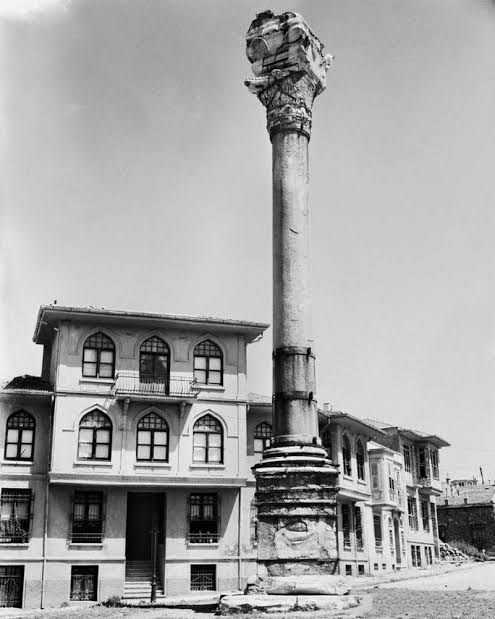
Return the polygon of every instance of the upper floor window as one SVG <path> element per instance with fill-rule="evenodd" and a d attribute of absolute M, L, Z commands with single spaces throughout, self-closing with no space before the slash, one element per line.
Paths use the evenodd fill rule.
<path fill-rule="evenodd" d="M 364 447 L 362 442 L 359 438 L 356 444 L 356 459 L 357 473 L 358 479 L 363 480 L 365 479 L 365 454 Z"/>
<path fill-rule="evenodd" d="M 98 410 L 94 410 L 83 416 L 79 425 L 78 454 L 78 459 L 97 460 L 110 460 L 111 452 L 112 426 L 111 422 L 108 416 Z"/>
<path fill-rule="evenodd" d="M 25 543 L 29 542 L 32 517 L 32 510 L 33 498 L 31 489 L 3 488 L 1 492 L 0 505 L 0 542 L 7 543 Z"/>
<path fill-rule="evenodd" d="M 10 460 L 33 460 L 33 453 L 35 430 L 35 421 L 31 414 L 24 411 L 19 411 L 9 416 L 6 427 L 5 455 L 5 459 Z"/>
<path fill-rule="evenodd" d="M 323 433 L 321 437 L 322 442 L 322 446 L 326 449 L 328 458 L 332 461 L 332 438 L 330 429 L 326 429 Z"/>
<path fill-rule="evenodd" d="M 351 448 L 350 441 L 347 435 L 343 435 L 342 444 L 343 471 L 344 475 L 348 476 L 352 476 L 351 455 Z"/>
<path fill-rule="evenodd" d="M 115 364 L 115 346 L 112 340 L 103 333 L 99 332 L 89 337 L 85 342 L 83 350 L 83 368 L 82 373 L 84 377 L 114 378 Z"/>
<path fill-rule="evenodd" d="M 404 468 L 406 472 L 411 472 L 411 450 L 409 445 L 405 444 L 402 445 L 402 449 L 404 460 Z"/>
<path fill-rule="evenodd" d="M 431 463 L 432 473 L 432 477 L 437 480 L 439 479 L 439 466 L 438 451 L 434 449 L 430 450 Z"/>
<path fill-rule="evenodd" d="M 197 345 L 194 350 L 194 376 L 200 384 L 223 385 L 223 356 L 221 350 L 215 343 L 210 340 L 205 340 Z"/>
<path fill-rule="evenodd" d="M 429 500 L 421 500 L 420 503 L 421 511 L 422 527 L 425 532 L 430 532 L 430 517 Z"/>
<path fill-rule="evenodd" d="M 417 503 L 415 497 L 408 497 L 407 500 L 408 515 L 409 521 L 409 528 L 412 530 L 418 530 L 418 524 Z"/>
<path fill-rule="evenodd" d="M 165 420 L 157 414 L 152 412 L 144 416 L 139 422 L 137 426 L 137 460 L 142 461 L 159 461 L 164 462 L 168 461 L 168 426 Z"/>
<path fill-rule="evenodd" d="M 170 353 L 168 345 L 156 335 L 144 341 L 140 348 L 140 381 L 146 383 L 154 382 L 167 383 L 169 376 L 169 365 Z"/>
<path fill-rule="evenodd" d="M 418 450 L 418 475 L 420 479 L 427 478 L 427 463 L 426 452 L 425 448 L 421 447 Z"/>
<path fill-rule="evenodd" d="M 263 453 L 264 449 L 266 449 L 270 447 L 272 435 L 272 428 L 270 424 L 266 422 L 262 422 L 256 426 L 254 436 L 254 453 Z"/>
<path fill-rule="evenodd" d="M 218 463 L 223 463 L 223 432 L 220 423 L 211 414 L 206 414 L 195 422 L 193 429 L 193 462 Z"/>

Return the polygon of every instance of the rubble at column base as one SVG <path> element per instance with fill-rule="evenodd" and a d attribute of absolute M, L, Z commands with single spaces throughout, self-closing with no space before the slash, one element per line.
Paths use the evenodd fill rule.
<path fill-rule="evenodd" d="M 273 613 L 310 612 L 321 610 L 338 613 L 359 606 L 359 601 L 358 597 L 347 595 L 232 595 L 222 597 L 215 613 L 222 616 L 252 613 Z"/>

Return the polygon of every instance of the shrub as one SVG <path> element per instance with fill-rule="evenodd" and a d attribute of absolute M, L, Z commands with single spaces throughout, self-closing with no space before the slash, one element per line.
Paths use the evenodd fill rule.
<path fill-rule="evenodd" d="M 102 602 L 102 605 L 106 607 L 118 607 L 122 606 L 121 597 L 117 595 L 114 595 L 109 597 L 106 601 Z"/>
<path fill-rule="evenodd" d="M 454 540 L 449 542 L 450 545 L 456 548 L 460 551 L 478 561 L 485 561 L 486 557 L 484 553 L 474 546 L 463 540 Z"/>

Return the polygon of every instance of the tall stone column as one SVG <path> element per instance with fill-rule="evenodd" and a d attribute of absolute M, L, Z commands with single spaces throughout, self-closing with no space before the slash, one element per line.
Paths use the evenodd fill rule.
<path fill-rule="evenodd" d="M 246 84 L 266 108 L 268 133 L 272 144 L 273 190 L 273 422 L 274 437 L 271 448 L 265 450 L 262 460 L 254 468 L 258 509 L 258 573 L 263 576 L 277 577 L 278 582 L 296 577 L 334 574 L 337 557 L 335 526 L 337 471 L 328 458 L 319 438 L 315 378 L 315 357 L 312 345 L 311 324 L 309 187 L 308 148 L 311 130 L 313 101 L 326 88 L 326 73 L 332 57 L 323 54 L 324 47 L 299 14 L 289 12 L 276 16 L 270 10 L 257 15 L 247 32 L 247 54 L 255 77 L 246 80 Z"/>

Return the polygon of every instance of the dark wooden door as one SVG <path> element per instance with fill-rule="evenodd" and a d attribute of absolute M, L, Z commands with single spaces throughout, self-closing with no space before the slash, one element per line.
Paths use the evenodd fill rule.
<path fill-rule="evenodd" d="M 126 556 L 127 560 L 151 560 L 151 537 L 150 532 L 157 519 L 156 514 L 156 495 L 143 493 L 128 493 L 127 512 L 126 539 Z"/>

